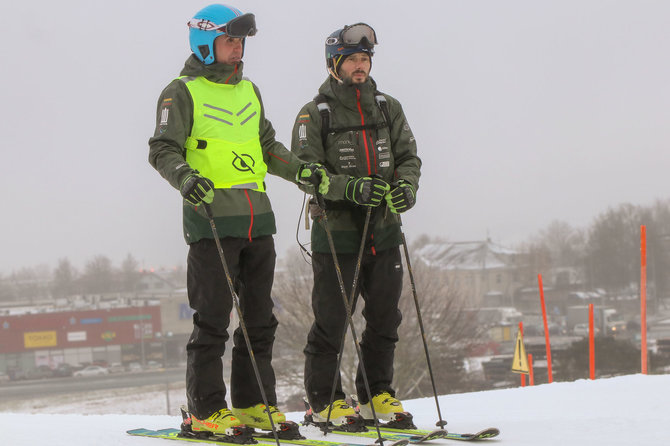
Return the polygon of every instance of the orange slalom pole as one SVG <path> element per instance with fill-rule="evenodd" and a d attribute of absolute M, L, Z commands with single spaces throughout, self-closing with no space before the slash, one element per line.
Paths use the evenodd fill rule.
<path fill-rule="evenodd" d="M 648 362 L 647 357 L 647 320 L 646 313 L 647 312 L 646 301 L 646 226 L 642 224 L 641 229 L 641 275 L 640 282 L 641 304 L 641 374 L 647 374 L 648 370 L 647 369 Z"/>
<path fill-rule="evenodd" d="M 526 377 L 524 373 L 521 373 L 520 376 L 520 383 L 521 387 L 525 387 L 526 385 Z M 522 337 L 523 337 L 523 323 L 521 322 L 519 322 L 519 331 Z"/>
<path fill-rule="evenodd" d="M 529 384 L 530 386 L 534 386 L 534 379 L 533 362 L 533 358 L 532 354 L 528 354 L 529 374 Z"/>
<path fill-rule="evenodd" d="M 552 362 L 551 355 L 550 338 L 548 326 L 546 310 L 544 294 L 541 274 L 538 274 L 538 281 L 543 319 L 545 337 L 546 351 L 547 366 L 548 378 L 548 383 L 553 383 Z"/>
<path fill-rule="evenodd" d="M 589 304 L 589 376 L 591 380 L 595 380 L 595 358 L 594 335 L 594 309 L 593 304 Z"/>

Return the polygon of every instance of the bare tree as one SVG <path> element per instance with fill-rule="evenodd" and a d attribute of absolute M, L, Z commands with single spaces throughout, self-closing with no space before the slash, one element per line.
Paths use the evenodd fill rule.
<path fill-rule="evenodd" d="M 593 286 L 615 292 L 625 289 L 638 280 L 639 271 L 635 261 L 639 254 L 639 229 L 642 221 L 650 221 L 642 217 L 642 208 L 629 204 L 624 204 L 615 208 L 611 208 L 598 216 L 589 231 L 587 250 L 587 267 L 588 275 Z"/>
<path fill-rule="evenodd" d="M 9 302 L 15 300 L 16 296 L 16 293 L 14 288 L 10 282 L 8 278 L 3 278 L 0 273 L 0 302 Z"/>
<path fill-rule="evenodd" d="M 553 286 L 570 285 L 571 279 L 569 273 L 558 269 L 572 268 L 576 272 L 583 276 L 583 267 L 585 252 L 585 236 L 583 231 L 575 228 L 563 221 L 554 220 L 549 225 L 520 246 L 519 250 L 525 253 L 525 261 L 522 266 L 524 282 L 528 285 L 534 284 L 538 272 L 548 272 L 554 270 L 559 271 L 554 278 Z"/>
<path fill-rule="evenodd" d="M 110 259 L 103 255 L 98 255 L 91 260 L 86 264 L 84 273 L 81 278 L 82 284 L 85 291 L 91 293 L 103 293 L 115 291 L 114 277 L 115 273 Z"/>
<path fill-rule="evenodd" d="M 545 229 L 540 232 L 538 239 L 548 248 L 552 260 L 553 266 L 561 266 L 576 265 L 580 263 L 584 248 L 585 242 L 583 232 L 560 220 L 553 220 Z"/>
<path fill-rule="evenodd" d="M 463 363 L 467 350 L 481 339 L 482 330 L 476 323 L 476 312 L 465 310 L 469 306 L 457 283 L 451 282 L 448 273 L 444 270 L 424 264 L 416 259 L 411 259 L 421 317 L 423 323 L 429 355 L 439 395 L 467 390 L 467 377 L 463 369 Z M 428 396 L 433 395 L 426 355 L 421 337 L 417 311 L 409 277 L 406 273 L 400 307 L 403 317 L 403 322 L 400 328 L 400 340 L 396 349 L 395 373 L 394 384 L 398 397 L 404 399 Z"/>
<path fill-rule="evenodd" d="M 304 373 L 304 357 L 302 350 L 306 344 L 307 334 L 311 326 L 313 318 L 311 303 L 311 294 L 313 281 L 311 266 L 298 252 L 294 252 L 279 263 L 275 276 L 273 291 L 276 303 L 276 315 L 279 321 L 274 351 L 273 360 L 277 376 L 278 385 L 287 388 L 291 396 L 284 404 L 286 410 L 301 410 L 304 393 L 303 377 Z"/>
<path fill-rule="evenodd" d="M 139 263 L 129 252 L 121 265 L 120 276 L 120 291 L 130 292 L 135 290 L 138 283 L 141 277 L 139 270 Z"/>
<path fill-rule="evenodd" d="M 75 269 L 67 258 L 63 258 L 58 261 L 58 264 L 53 274 L 53 279 L 51 288 L 53 296 L 56 298 L 67 298 L 76 292 L 77 284 L 76 285 L 77 273 Z"/>
<path fill-rule="evenodd" d="M 14 299 L 25 301 L 32 303 L 39 299 L 45 299 L 50 297 L 49 283 L 50 281 L 50 271 L 47 265 L 38 265 L 33 267 L 24 267 L 14 272 L 9 276 L 8 281 L 10 287 L 13 291 Z"/>
<path fill-rule="evenodd" d="M 479 336 L 473 313 L 464 311 L 466 304 L 455 286 L 450 286 L 445 272 L 419 263 L 414 269 L 417 291 L 430 357 L 436 377 L 438 391 L 442 393 L 461 391 L 465 385 L 466 378 L 462 368 L 464 353 L 470 344 L 477 341 Z M 287 409 L 300 410 L 299 401 L 304 394 L 303 381 L 304 357 L 302 352 L 313 318 L 311 305 L 312 275 L 311 266 L 296 253 L 285 260 L 277 272 L 273 291 L 277 301 L 277 315 L 279 322 L 274 359 L 280 385 L 290 387 L 294 395 L 287 404 Z M 417 314 L 408 276 L 406 273 L 400 307 L 403 317 L 399 333 L 400 339 L 396 349 L 394 384 L 399 398 L 408 398 L 432 395 L 432 389 L 417 320 Z M 345 392 L 353 392 L 358 361 L 351 335 L 348 330 L 341 366 L 342 385 Z M 360 299 L 354 314 L 355 329 L 360 340 L 364 326 L 364 320 L 361 314 L 364 303 Z"/>

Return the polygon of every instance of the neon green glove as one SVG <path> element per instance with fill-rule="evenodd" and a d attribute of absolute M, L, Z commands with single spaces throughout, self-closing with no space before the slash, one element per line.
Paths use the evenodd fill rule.
<path fill-rule="evenodd" d="M 212 203 L 214 196 L 214 183 L 209 179 L 200 175 L 196 170 L 183 180 L 180 187 L 180 191 L 185 200 L 194 206 L 198 206 L 201 202 Z"/>
<path fill-rule="evenodd" d="M 297 175 L 297 181 L 304 185 L 312 184 L 315 188 L 318 187 L 319 194 L 324 195 L 328 193 L 330 181 L 327 171 L 324 166 L 318 163 L 307 163 L 300 166 Z"/>
<path fill-rule="evenodd" d="M 393 213 L 398 214 L 405 212 L 414 206 L 416 193 L 413 186 L 409 183 L 401 180 L 399 185 L 386 194 L 385 198 L 389 208 Z"/>
<path fill-rule="evenodd" d="M 390 185 L 385 181 L 379 178 L 373 177 L 363 177 L 361 178 L 351 178 L 347 183 L 345 190 L 345 198 L 359 205 L 370 206 L 375 207 L 380 205 L 386 194 L 390 189 Z"/>

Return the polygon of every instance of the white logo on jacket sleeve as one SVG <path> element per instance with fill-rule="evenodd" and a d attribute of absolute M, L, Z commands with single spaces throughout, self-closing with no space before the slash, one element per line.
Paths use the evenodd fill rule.
<path fill-rule="evenodd" d="M 166 107 L 161 110 L 161 112 L 160 125 L 163 126 L 167 125 L 168 121 L 169 112 L 169 108 L 167 107 Z"/>
<path fill-rule="evenodd" d="M 298 132 L 300 142 L 301 141 L 303 141 L 307 139 L 306 130 L 306 126 L 305 124 L 301 124 L 299 127 Z"/>
<path fill-rule="evenodd" d="M 379 163 L 379 167 L 389 167 L 390 165 L 390 161 L 383 161 Z"/>

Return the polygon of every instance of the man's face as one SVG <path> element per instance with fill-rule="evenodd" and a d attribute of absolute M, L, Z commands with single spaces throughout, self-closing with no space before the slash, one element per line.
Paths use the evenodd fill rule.
<path fill-rule="evenodd" d="M 230 37 L 226 35 L 218 36 L 214 41 L 214 45 L 216 62 L 222 63 L 230 65 L 235 65 L 241 61 L 243 51 L 242 40 L 243 39 Z"/>
<path fill-rule="evenodd" d="M 368 78 L 371 67 L 371 63 L 370 56 L 366 53 L 360 53 L 349 55 L 342 63 L 339 72 L 340 77 L 344 80 L 350 79 L 352 83 L 357 84 L 364 83 Z"/>

